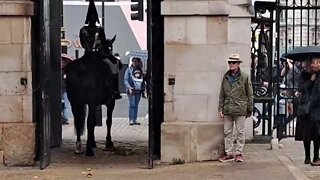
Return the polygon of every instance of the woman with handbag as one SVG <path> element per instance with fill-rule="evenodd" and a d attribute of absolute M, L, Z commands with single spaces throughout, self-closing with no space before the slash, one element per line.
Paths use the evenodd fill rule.
<path fill-rule="evenodd" d="M 309 110 L 309 105 L 314 82 L 312 81 L 313 73 L 311 67 L 311 62 L 306 60 L 303 64 L 303 70 L 299 76 L 298 90 L 295 94 L 296 97 L 301 98 L 298 107 L 298 113 L 297 111 L 298 118 L 296 128 L 295 140 L 299 141 L 303 141 L 305 153 L 305 164 L 311 164 L 310 153 L 310 149 L 311 141 L 313 141 L 314 147 L 314 153 L 313 162 L 316 162 L 319 158 L 319 142 L 317 134 L 317 127 L 313 121 L 310 121 Z"/>

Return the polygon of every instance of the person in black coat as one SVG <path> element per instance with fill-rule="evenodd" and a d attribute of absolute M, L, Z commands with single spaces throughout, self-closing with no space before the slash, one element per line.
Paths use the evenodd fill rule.
<path fill-rule="evenodd" d="M 317 128 L 315 122 L 311 121 L 310 120 L 310 116 L 306 114 L 301 110 L 309 103 L 310 99 L 309 98 L 312 92 L 313 84 L 315 83 L 311 80 L 312 74 L 312 70 L 310 65 L 310 61 L 306 61 L 303 65 L 303 70 L 300 74 L 298 80 L 298 92 L 295 93 L 296 97 L 299 97 L 299 102 L 298 109 L 297 113 L 298 117 L 296 128 L 295 140 L 300 141 L 302 140 L 304 145 L 305 155 L 305 164 L 309 164 L 311 163 L 310 154 L 310 149 L 311 141 L 313 141 L 314 147 L 314 153 L 313 162 L 316 162 L 319 158 L 319 141 L 317 137 Z"/>
<path fill-rule="evenodd" d="M 315 83 L 314 84 L 311 94 L 310 109 L 310 121 L 312 121 L 316 126 L 317 138 L 319 142 L 320 128 L 320 58 L 314 58 L 311 64 L 312 70 L 316 73 L 311 76 L 311 80 Z M 320 166 L 320 159 L 316 160 L 318 161 L 312 163 L 312 165 L 316 166 Z"/>

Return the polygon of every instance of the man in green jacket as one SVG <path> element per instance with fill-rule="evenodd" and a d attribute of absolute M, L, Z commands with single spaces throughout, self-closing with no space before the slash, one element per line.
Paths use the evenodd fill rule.
<path fill-rule="evenodd" d="M 239 67 L 241 62 L 239 54 L 231 54 L 228 60 L 229 69 L 223 78 L 220 92 L 219 103 L 219 108 L 218 110 L 220 118 L 224 119 L 225 148 L 226 155 L 220 158 L 219 161 L 223 162 L 230 161 L 243 162 L 243 150 L 245 142 L 245 122 L 246 118 L 251 116 L 253 109 L 253 93 L 252 84 L 249 76 L 245 73 L 241 71 Z M 234 125 L 235 123 L 236 136 L 236 140 L 237 144 L 235 148 L 236 151 L 234 155 L 233 151 L 233 147 L 234 143 L 233 134 Z"/>

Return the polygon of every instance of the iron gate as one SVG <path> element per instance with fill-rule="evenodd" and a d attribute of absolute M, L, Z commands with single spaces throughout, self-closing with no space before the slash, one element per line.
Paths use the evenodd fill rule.
<path fill-rule="evenodd" d="M 34 113 L 37 124 L 36 132 L 37 138 L 37 147 L 36 158 L 40 163 L 40 168 L 43 169 L 50 164 L 50 148 L 60 146 L 62 141 L 61 124 L 61 70 L 60 57 L 61 59 L 60 26 L 61 21 L 60 8 L 61 0 L 52 1 L 46 0 L 34 0 L 36 12 L 32 22 L 33 31 L 32 29 L 33 69 L 33 81 Z"/>
<path fill-rule="evenodd" d="M 37 2 L 38 12 L 33 20 L 33 25 L 34 29 L 32 33 L 33 41 L 33 68 L 35 69 L 33 72 L 34 83 L 33 84 L 33 90 L 35 101 L 35 113 L 37 124 L 37 158 L 40 162 L 40 168 L 43 169 L 49 165 L 50 161 L 50 150 L 51 136 L 50 125 L 51 121 L 50 112 L 50 104 L 49 85 L 50 59 L 50 48 L 49 44 L 50 40 L 50 17 L 49 1 L 47 0 Z"/>
<path fill-rule="evenodd" d="M 161 1 L 156 1 L 148 0 L 147 5 L 147 10 L 148 16 L 147 23 L 148 55 L 147 82 L 148 86 L 147 87 L 149 103 L 149 107 L 148 111 L 149 115 L 149 162 L 150 168 L 153 168 L 153 161 L 160 159 L 161 153 L 161 146 L 160 148 L 161 140 L 161 124 L 164 119 L 164 83 L 164 42 L 164 19 L 161 15 Z"/>
<path fill-rule="evenodd" d="M 295 128 L 297 120 L 297 108 L 298 100 L 295 96 L 298 86 L 298 77 L 302 69 L 302 64 L 299 62 L 293 62 L 281 57 L 291 49 L 303 46 L 313 46 L 319 44 L 320 31 L 318 27 L 319 21 L 320 0 L 276 0 L 276 2 L 255 2 L 255 15 L 252 19 L 252 70 L 251 75 L 254 87 L 255 95 L 255 107 L 254 112 L 255 124 L 255 131 L 263 135 L 271 135 L 272 129 L 276 127 L 278 139 L 295 136 Z"/>
<path fill-rule="evenodd" d="M 295 135 L 295 127 L 297 119 L 297 108 L 298 100 L 295 95 L 298 87 L 298 76 L 302 69 L 302 64 L 299 62 L 291 62 L 288 60 L 281 58 L 281 55 L 288 52 L 288 50 L 303 46 L 311 46 L 318 45 L 319 39 L 319 32 L 318 27 L 319 19 L 318 21 L 320 0 L 277 0 L 277 9 L 276 13 L 277 18 L 276 25 L 277 32 L 276 47 L 277 54 L 276 59 L 280 59 L 277 63 L 278 72 L 283 80 L 278 83 L 277 94 L 279 98 L 277 105 L 278 109 L 276 113 L 278 119 L 278 123 L 280 127 L 278 131 L 278 138 L 280 139 L 286 137 Z M 281 112 L 281 110 L 284 103 L 285 107 L 284 112 Z"/>
<path fill-rule="evenodd" d="M 272 109 L 274 100 L 273 85 L 273 73 L 274 69 L 272 60 L 273 50 L 272 43 L 273 45 L 273 31 L 275 3 L 273 2 L 255 2 L 255 15 L 252 19 L 251 30 L 252 34 L 251 45 L 251 56 L 252 60 L 251 69 L 251 76 L 253 85 L 254 95 L 254 132 L 255 136 L 267 136 L 271 137 L 272 131 Z"/>

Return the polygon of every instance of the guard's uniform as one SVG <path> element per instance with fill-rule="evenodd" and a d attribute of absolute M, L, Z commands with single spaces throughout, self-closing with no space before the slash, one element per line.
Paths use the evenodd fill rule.
<path fill-rule="evenodd" d="M 97 11 L 93 1 L 90 1 L 86 19 L 85 23 L 89 25 L 87 25 L 82 27 L 79 32 L 80 42 L 85 51 L 90 52 L 94 52 L 98 51 L 102 56 L 107 63 L 110 64 L 111 69 L 115 69 L 114 68 L 115 65 L 118 70 L 119 66 L 119 60 L 112 55 L 112 49 L 106 49 L 102 48 L 107 46 L 107 42 L 105 34 L 104 29 L 101 27 L 96 26 L 96 23 L 99 22 Z M 113 75 L 115 83 L 115 93 L 114 95 L 115 99 L 121 99 L 120 92 L 119 94 L 118 75 L 118 71 L 113 71 Z M 110 55 L 110 50 L 111 52 L 111 58 Z"/>

